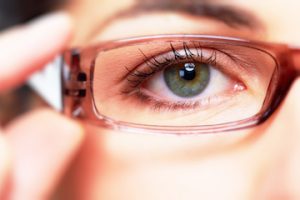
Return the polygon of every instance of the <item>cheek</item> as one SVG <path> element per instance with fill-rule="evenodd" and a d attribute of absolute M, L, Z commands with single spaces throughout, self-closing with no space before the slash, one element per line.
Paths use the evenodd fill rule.
<path fill-rule="evenodd" d="M 186 162 L 159 162 L 151 160 L 144 161 L 147 163 L 131 165 L 127 163 L 126 167 L 118 171 L 107 171 L 107 177 L 105 177 L 102 197 L 105 199 L 112 199 L 113 196 L 116 199 L 143 199 L 147 200 L 154 199 L 204 199 L 249 199 L 250 193 L 253 189 L 255 185 L 257 177 L 253 176 L 253 173 L 258 173 L 251 168 L 246 166 L 246 164 L 239 161 L 236 158 L 227 156 L 225 159 L 212 157 L 208 159 Z M 116 190 L 118 193 L 116 196 Z"/>
<path fill-rule="evenodd" d="M 79 188 L 74 192 L 86 196 L 91 196 L 91 199 L 176 199 L 180 196 L 184 199 L 195 199 L 195 197 L 202 197 L 205 199 L 247 199 L 251 192 L 256 190 L 257 183 L 266 165 L 267 159 L 261 153 L 259 145 L 253 145 L 253 137 L 260 137 L 261 134 L 248 131 L 229 133 L 222 135 L 206 135 L 182 137 L 175 136 L 132 134 L 114 132 L 92 128 L 89 132 L 87 141 L 84 145 L 80 158 L 76 160 L 71 178 L 74 188 Z"/>

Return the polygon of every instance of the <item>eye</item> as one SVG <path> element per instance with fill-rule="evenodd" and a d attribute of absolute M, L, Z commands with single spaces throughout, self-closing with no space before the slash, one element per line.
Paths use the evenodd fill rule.
<path fill-rule="evenodd" d="M 216 67 L 208 64 L 196 62 L 185 62 L 177 64 L 169 66 L 161 72 L 148 80 L 141 87 L 141 91 L 151 96 L 151 94 L 162 101 L 175 102 L 178 104 L 184 104 L 186 109 L 189 101 L 191 106 L 195 106 L 197 104 L 202 107 L 208 106 L 212 106 L 216 103 L 220 103 L 220 99 L 221 97 L 225 98 L 226 96 L 233 95 L 233 93 L 245 90 L 245 86 L 241 83 L 234 81 L 225 74 L 216 69 Z M 207 102 L 210 101 L 210 104 Z"/>
<path fill-rule="evenodd" d="M 260 111 L 267 93 L 270 81 L 276 65 L 272 57 L 262 51 L 250 47 L 225 43 L 218 43 L 218 41 L 207 42 L 187 41 L 177 40 L 179 41 L 158 41 L 142 42 L 99 52 L 95 61 L 93 85 L 94 101 L 98 111 L 104 116 L 115 120 L 146 125 L 182 126 L 201 125 L 212 125 L 238 121 L 252 117 Z"/>
<path fill-rule="evenodd" d="M 166 55 L 159 55 L 152 58 L 152 61 L 156 61 L 156 65 L 152 62 L 148 60 L 144 63 L 147 67 L 143 69 L 144 71 L 151 70 L 140 77 L 141 82 L 139 86 L 135 86 L 138 90 L 138 95 L 142 97 L 142 99 L 148 99 L 149 103 L 153 103 L 157 111 L 165 110 L 174 111 L 174 108 L 184 110 L 192 109 L 203 110 L 218 105 L 224 101 L 229 97 L 233 98 L 237 93 L 246 90 L 245 84 L 234 77 L 235 75 L 230 74 L 230 70 L 220 66 L 222 66 L 222 62 L 226 62 L 226 58 L 218 53 L 214 50 L 205 49 L 191 49 L 184 45 L 184 49 L 178 50 L 172 47 L 173 51 L 165 54 Z M 160 62 L 164 57 L 165 61 Z M 149 72 L 156 67 L 154 71 Z M 220 71 L 221 67 L 223 70 L 224 71 Z M 139 74 L 133 73 L 137 76 Z"/>
<path fill-rule="evenodd" d="M 187 62 L 185 63 L 180 63 L 173 66 L 167 67 L 163 72 L 164 81 L 172 93 L 180 97 L 193 97 L 202 93 L 207 87 L 209 83 L 210 79 L 210 70 L 211 72 L 210 66 L 204 63 L 200 63 L 196 62 L 192 63 Z"/>

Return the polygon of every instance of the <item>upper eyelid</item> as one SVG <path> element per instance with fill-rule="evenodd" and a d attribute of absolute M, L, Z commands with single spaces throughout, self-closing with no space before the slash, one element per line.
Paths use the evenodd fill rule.
<path fill-rule="evenodd" d="M 191 48 L 189 48 L 186 42 L 183 42 L 181 46 L 176 48 L 174 46 L 171 42 L 170 44 L 170 48 L 166 51 L 162 52 L 160 52 L 158 56 L 153 55 L 149 56 L 147 56 L 140 48 L 139 50 L 144 57 L 143 62 L 134 67 L 133 68 L 132 70 L 126 69 L 129 72 L 124 76 L 123 80 L 125 78 L 130 82 L 134 83 L 133 87 L 137 87 L 140 83 L 136 80 L 133 79 L 138 76 L 138 79 L 142 78 L 146 78 L 162 70 L 166 67 L 180 61 L 189 59 L 194 58 L 195 54 L 192 53 Z M 234 62 L 238 65 L 237 62 L 238 59 L 234 59 L 234 57 L 228 53 L 217 48 L 210 47 L 212 46 L 207 47 L 203 45 L 198 45 L 197 50 L 196 48 L 197 54 L 197 55 L 201 57 L 200 63 L 201 62 L 208 63 L 213 65 L 216 66 L 217 64 L 217 51 L 227 56 Z M 143 71 L 139 71 L 139 66 L 144 65 L 145 63 L 148 67 L 148 71 L 150 67 L 150 71 L 146 72 L 142 70 Z M 210 56 L 207 56 L 206 60 L 202 60 L 204 56 L 203 55 L 204 48 L 207 51 L 212 51 Z M 161 62 L 157 59 L 162 56 L 165 61 L 164 61 L 160 63 L 161 65 L 160 66 L 156 66 L 155 62 Z M 164 57 L 165 55 L 169 55 L 172 51 L 173 55 L 173 59 L 168 59 L 168 57 Z M 185 52 L 186 55 L 182 54 L 180 54 L 180 51 Z M 200 62 L 195 59 L 194 61 L 198 62 Z M 130 77 L 134 77 L 131 80 Z M 200 52 L 199 54 L 199 50 L 200 48 Z M 235 76 L 233 75 L 231 74 L 231 76 Z M 234 77 L 235 79 L 238 77 Z M 159 65 L 158 63 L 156 64 Z"/>
<path fill-rule="evenodd" d="M 164 62 L 162 62 L 158 61 L 158 57 L 169 54 L 172 51 L 174 55 L 174 60 L 186 59 L 191 58 L 192 60 L 195 56 L 191 50 L 191 49 L 195 49 L 197 53 L 197 56 L 200 57 L 200 62 L 210 62 L 210 59 L 213 59 L 214 56 L 216 56 L 216 52 L 219 52 L 225 55 L 229 58 L 236 64 L 240 63 L 244 63 L 245 65 L 246 60 L 242 60 L 242 58 L 235 52 L 229 51 L 225 49 L 227 48 L 221 47 L 217 48 L 216 46 L 220 46 L 219 44 L 215 45 L 205 45 L 198 43 L 198 47 L 194 42 L 192 42 L 193 46 L 192 48 L 188 45 L 187 46 L 187 42 L 183 42 L 181 48 L 180 46 L 176 48 L 174 46 L 172 42 L 170 42 L 170 47 L 171 49 L 158 53 L 157 52 L 158 56 L 152 55 L 149 56 L 144 53 L 141 49 L 139 50 L 145 58 L 142 63 L 138 64 L 137 66 L 133 68 L 133 70 L 137 67 L 145 63 L 147 64 L 148 63 L 153 64 L 153 62 L 155 67 L 157 63 L 157 65 L 160 64 L 164 64 Z M 211 56 L 209 56 L 206 60 L 202 59 L 205 57 L 204 56 L 203 54 L 204 50 L 208 51 L 212 51 Z M 178 53 L 183 50 L 185 53 L 185 55 Z M 215 64 L 216 66 L 215 59 L 214 61 L 209 64 Z M 168 57 L 163 58 L 167 61 Z"/>

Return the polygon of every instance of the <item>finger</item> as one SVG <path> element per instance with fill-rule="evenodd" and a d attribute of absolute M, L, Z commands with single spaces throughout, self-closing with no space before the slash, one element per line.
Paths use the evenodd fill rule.
<path fill-rule="evenodd" d="M 12 147 L 13 154 L 13 168 L 12 174 L 13 180 L 12 193 L 12 199 L 47 199 L 55 188 L 70 162 L 79 148 L 83 137 L 83 128 L 78 124 L 69 120 L 58 114 L 47 110 L 37 111 L 26 116 L 9 125 L 7 132 L 9 141 Z"/>
<path fill-rule="evenodd" d="M 8 146 L 6 141 L 0 130 L 0 199 L 4 194 L 6 187 L 7 180 L 9 171 L 10 163 L 10 155 L 8 150 Z"/>
<path fill-rule="evenodd" d="M 0 78 L 0 91 L 17 85 L 24 81 L 31 73 L 39 69 L 55 57 L 55 55 L 65 47 L 70 38 L 71 32 L 71 21 L 67 14 L 60 12 L 59 13 L 48 15 L 32 22 L 29 24 L 18 27 L 1 34 L 0 35 Z"/>

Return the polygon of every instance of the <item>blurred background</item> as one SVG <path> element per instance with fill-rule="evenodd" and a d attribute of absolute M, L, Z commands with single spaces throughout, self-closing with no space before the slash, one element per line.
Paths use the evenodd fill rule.
<path fill-rule="evenodd" d="M 60 7 L 67 1 L 65 0 L 0 0 L 0 34 L 4 30 L 12 26 L 22 23 L 26 22 L 38 16 Z M 7 124 L 8 122 L 16 116 L 32 108 L 40 106 L 45 105 L 44 103 L 28 86 L 24 85 L 19 87 L 14 90 L 0 93 L 0 124 L 3 125 Z"/>
<path fill-rule="evenodd" d="M 60 6 L 65 1 L 61 0 L 0 0 L 0 28 L 1 30 L 17 24 L 20 23 L 25 22 L 37 16 L 56 8 Z"/>

